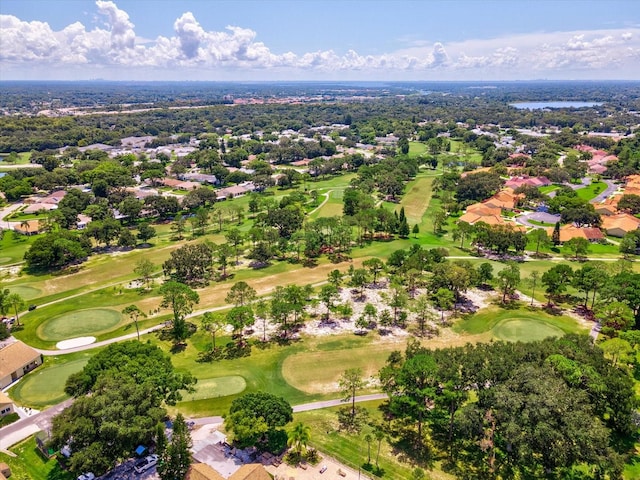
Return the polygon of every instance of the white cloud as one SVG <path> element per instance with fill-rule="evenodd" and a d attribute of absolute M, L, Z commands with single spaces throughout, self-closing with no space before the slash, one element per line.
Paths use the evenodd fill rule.
<path fill-rule="evenodd" d="M 257 32 L 234 24 L 221 31 L 206 31 L 191 12 L 186 12 L 174 21 L 174 33 L 171 37 L 159 36 L 154 39 L 139 39 L 128 14 L 111 1 L 96 0 L 97 12 L 102 20 L 91 31 L 78 21 L 59 31 L 53 31 L 46 22 L 25 22 L 12 15 L 0 15 L 0 70 L 10 67 L 16 70 L 42 67 L 64 71 L 80 68 L 125 72 L 133 78 L 143 69 L 163 70 L 174 79 L 181 72 L 185 78 L 205 78 L 209 75 L 246 71 L 248 76 L 256 69 L 266 72 L 272 70 L 298 78 L 316 78 L 316 74 L 334 77 L 357 72 L 364 79 L 389 77 L 424 78 L 458 78 L 458 72 L 464 71 L 465 78 L 473 78 L 473 72 L 499 79 L 524 78 L 565 78 L 581 71 L 583 76 L 617 75 L 621 78 L 640 78 L 640 29 L 636 27 L 616 30 L 529 33 L 497 38 L 447 43 L 414 40 L 411 48 L 375 55 L 362 55 L 352 49 L 342 54 L 330 49 L 297 54 L 292 52 L 276 53 L 263 43 L 256 40 Z"/>

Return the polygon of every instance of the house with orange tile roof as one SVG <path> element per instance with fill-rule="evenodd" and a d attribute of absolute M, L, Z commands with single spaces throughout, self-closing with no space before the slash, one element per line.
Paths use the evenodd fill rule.
<path fill-rule="evenodd" d="M 496 207 L 507 210 L 514 210 L 522 198 L 525 196 L 520 194 L 515 194 L 513 188 L 507 188 L 498 192 L 490 198 L 482 203 Z"/>
<path fill-rule="evenodd" d="M 616 213 L 618 214 L 602 217 L 602 224 L 601 228 L 606 231 L 607 235 L 618 237 L 623 237 L 625 234 L 640 228 L 640 219 L 632 215 L 625 213 Z"/>
<path fill-rule="evenodd" d="M 271 480 L 271 476 L 261 464 L 246 464 L 242 466 L 227 479 L 229 480 Z M 196 463 L 191 465 L 187 474 L 186 480 L 228 480 L 207 464 L 201 463 Z"/>
<path fill-rule="evenodd" d="M 604 235 L 600 229 L 592 227 L 577 227 L 571 223 L 560 227 L 560 237 L 559 239 L 560 243 L 564 243 L 575 238 L 584 238 L 592 242 L 600 241 L 604 239 Z M 545 230 L 550 238 L 553 234 L 554 227 L 550 227 Z"/>

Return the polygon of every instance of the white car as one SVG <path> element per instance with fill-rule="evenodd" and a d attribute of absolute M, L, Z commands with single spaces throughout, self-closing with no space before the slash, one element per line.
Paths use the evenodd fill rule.
<path fill-rule="evenodd" d="M 76 478 L 78 479 L 76 480 L 93 480 L 95 479 L 95 475 L 91 472 L 89 472 L 87 473 L 82 474 Z"/>
<path fill-rule="evenodd" d="M 158 461 L 158 454 L 152 454 L 139 461 L 134 465 L 134 469 L 138 474 L 142 473 L 152 467 L 156 465 Z"/>

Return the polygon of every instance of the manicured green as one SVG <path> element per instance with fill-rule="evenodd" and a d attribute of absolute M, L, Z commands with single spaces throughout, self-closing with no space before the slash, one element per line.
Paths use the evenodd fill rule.
<path fill-rule="evenodd" d="M 236 375 L 228 376 L 205 379 L 200 379 L 195 387 L 196 391 L 192 393 L 183 392 L 183 401 L 190 401 L 206 399 L 238 394 L 245 390 L 246 386 L 246 381 L 242 376 Z"/>
<path fill-rule="evenodd" d="M 516 309 L 503 309 L 499 307 L 491 307 L 469 316 L 458 321 L 454 327 L 454 331 L 461 333 L 478 334 L 489 332 L 493 338 L 511 341 L 531 341 L 564 333 L 574 333 L 581 332 L 586 333 L 586 329 L 577 323 L 573 318 L 565 316 L 552 316 L 539 309 L 532 310 L 523 306 Z"/>
<path fill-rule="evenodd" d="M 44 322 L 40 327 L 38 331 L 40 337 L 46 340 L 53 341 L 58 341 L 76 337 L 98 334 L 111 329 L 117 325 L 121 321 L 122 317 L 119 312 L 111 309 L 96 308 L 94 309 L 71 311 L 61 315 L 52 318 Z"/>
<path fill-rule="evenodd" d="M 535 319 L 527 318 L 520 318 L 516 317 L 510 319 L 504 320 L 500 322 L 492 329 L 494 336 L 501 340 L 510 341 L 537 341 L 545 338 L 554 336 L 558 337 L 563 336 L 565 332 L 561 329 L 544 321 L 539 321 Z"/>
<path fill-rule="evenodd" d="M 69 472 L 63 470 L 55 458 L 47 459 L 37 449 L 34 436 L 12 447 L 10 451 L 16 455 L 15 457 L 0 452 L 0 461 L 8 464 L 12 471 L 11 480 L 74 480 L 76 477 Z"/>
<path fill-rule="evenodd" d="M 54 405 L 64 400 L 68 397 L 64 391 L 64 385 L 68 376 L 81 370 L 88 361 L 90 355 L 86 353 L 84 358 L 80 358 L 69 362 L 57 364 L 50 367 L 42 366 L 30 373 L 18 383 L 10 390 L 10 394 L 18 403 L 36 408 L 42 408 L 48 406 Z"/>

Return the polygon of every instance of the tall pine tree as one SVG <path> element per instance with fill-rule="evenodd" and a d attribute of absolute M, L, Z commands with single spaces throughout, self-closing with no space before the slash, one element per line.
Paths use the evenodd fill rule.
<path fill-rule="evenodd" d="M 171 440 L 160 454 L 160 461 L 157 468 L 158 474 L 162 480 L 184 480 L 191 464 L 192 460 L 190 449 L 192 445 L 191 438 L 184 418 L 182 414 L 178 412 L 173 425 L 173 432 Z"/>

